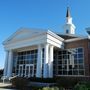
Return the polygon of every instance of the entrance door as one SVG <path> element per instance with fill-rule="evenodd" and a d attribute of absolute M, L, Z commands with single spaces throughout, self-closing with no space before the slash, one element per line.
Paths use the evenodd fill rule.
<path fill-rule="evenodd" d="M 19 76 L 22 77 L 23 77 L 23 65 L 19 65 Z"/>
<path fill-rule="evenodd" d="M 32 64 L 27 64 L 25 67 L 25 77 L 33 77 L 34 73 L 34 65 Z"/>

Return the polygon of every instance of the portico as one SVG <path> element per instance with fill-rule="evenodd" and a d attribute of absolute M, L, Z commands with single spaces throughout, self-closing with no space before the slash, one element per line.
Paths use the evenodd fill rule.
<path fill-rule="evenodd" d="M 47 77 L 52 78 L 53 76 L 53 55 L 54 47 L 63 48 L 63 46 L 64 48 L 63 39 L 54 33 L 48 30 L 43 30 L 29 29 L 23 28 L 25 29 L 21 29 L 14 33 L 13 35 L 3 42 L 6 52 L 5 66 L 4 69 L 4 76 L 11 77 L 13 74 L 14 72 L 14 75 L 17 75 L 25 77 L 34 77 L 32 76 L 47 78 Z M 12 71 L 15 70 L 15 72 Z"/>

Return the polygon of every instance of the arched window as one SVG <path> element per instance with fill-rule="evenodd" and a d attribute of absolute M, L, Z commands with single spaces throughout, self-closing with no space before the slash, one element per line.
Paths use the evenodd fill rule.
<path fill-rule="evenodd" d="M 69 34 L 69 30 L 67 28 L 66 33 L 67 34 Z"/>

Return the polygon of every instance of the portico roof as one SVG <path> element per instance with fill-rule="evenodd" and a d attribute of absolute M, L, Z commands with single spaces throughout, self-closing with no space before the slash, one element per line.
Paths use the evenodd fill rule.
<path fill-rule="evenodd" d="M 49 30 L 45 29 L 35 29 L 29 28 L 31 29 L 27 28 L 22 28 L 18 30 L 7 39 L 3 42 L 3 45 L 6 46 L 4 47 L 9 49 L 12 48 L 10 49 L 15 48 L 19 48 L 20 45 L 22 47 L 35 44 L 44 43 L 50 43 L 56 45 L 58 48 L 59 46 L 59 44 L 63 43 L 64 39 L 60 37 L 56 34 Z"/>

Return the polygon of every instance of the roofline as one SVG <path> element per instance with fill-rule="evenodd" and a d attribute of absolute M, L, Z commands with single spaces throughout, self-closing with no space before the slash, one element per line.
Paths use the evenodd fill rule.
<path fill-rule="evenodd" d="M 68 34 L 60 32 L 56 32 L 56 34 L 61 35 L 65 35 L 75 37 L 80 38 L 84 38 L 82 37 L 87 38 L 87 36 L 86 35 L 74 34 Z"/>
<path fill-rule="evenodd" d="M 24 28 L 22 27 L 18 29 L 5 40 L 2 42 L 3 45 L 8 41 L 14 36 L 18 33 L 24 30 L 33 31 L 35 30 L 45 32 L 47 30 L 45 29 L 32 28 Z"/>
<path fill-rule="evenodd" d="M 5 40 L 4 40 L 2 44 L 5 45 L 7 41 L 8 41 L 18 33 L 24 30 L 27 30 L 33 32 L 35 30 L 37 33 L 38 31 L 41 32 L 42 34 L 46 34 L 44 33 L 48 34 L 61 41 L 64 41 L 64 39 L 58 36 L 58 35 L 47 29 L 43 29 L 33 28 L 21 28 L 17 30 L 10 36 Z"/>
<path fill-rule="evenodd" d="M 79 40 L 90 39 L 87 37 L 83 38 L 79 38 L 69 39 L 65 40 L 66 44 L 68 42 L 78 41 Z"/>
<path fill-rule="evenodd" d="M 64 39 L 63 38 L 59 36 L 55 33 L 49 30 L 48 29 L 47 33 L 56 38 L 62 41 L 64 41 Z"/>

